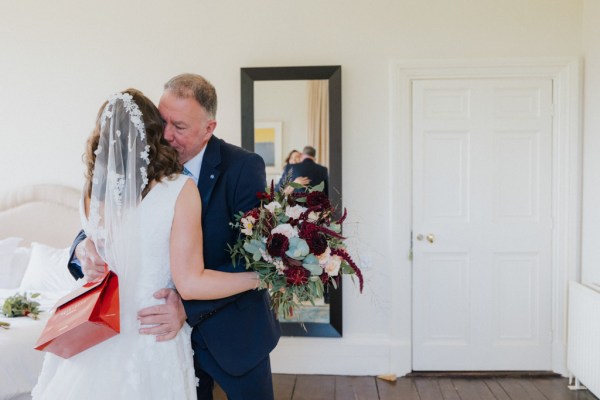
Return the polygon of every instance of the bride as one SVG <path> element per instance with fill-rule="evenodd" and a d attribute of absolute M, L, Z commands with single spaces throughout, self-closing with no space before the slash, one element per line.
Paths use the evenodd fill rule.
<path fill-rule="evenodd" d="M 181 174 L 182 167 L 177 160 L 177 152 L 163 139 L 163 123 L 157 108 L 139 90 L 130 89 L 112 96 L 100 109 L 94 131 L 88 141 L 86 153 L 86 186 L 80 210 L 85 233 L 96 245 L 98 252 L 119 278 L 121 333 L 68 359 L 64 359 L 47 352 L 38 382 L 32 393 L 33 399 L 196 399 L 196 386 L 189 326 L 185 325 L 174 340 L 158 342 L 151 335 L 138 334 L 137 310 L 159 303 L 152 295 L 158 289 L 175 286 L 182 298 L 203 300 L 220 298 L 257 288 L 259 282 L 254 272 L 227 273 L 204 269 L 202 242 L 201 203 L 198 190 L 193 180 Z"/>

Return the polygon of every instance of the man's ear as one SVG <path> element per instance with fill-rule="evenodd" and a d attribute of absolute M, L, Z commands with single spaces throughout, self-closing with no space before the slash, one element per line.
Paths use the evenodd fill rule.
<path fill-rule="evenodd" d="M 210 120 L 207 124 L 205 134 L 205 138 L 208 139 L 211 137 L 215 130 L 217 125 L 217 121 L 215 120 Z"/>

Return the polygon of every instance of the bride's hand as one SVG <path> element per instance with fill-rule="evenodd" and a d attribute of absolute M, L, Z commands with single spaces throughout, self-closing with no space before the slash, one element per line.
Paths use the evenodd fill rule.
<path fill-rule="evenodd" d="M 84 277 L 88 281 L 94 280 L 105 273 L 105 263 L 104 261 L 97 252 L 95 245 L 91 239 L 87 238 L 78 244 L 75 250 L 75 254 L 80 263 Z"/>
<path fill-rule="evenodd" d="M 165 304 L 148 307 L 143 309 L 138 312 L 138 319 L 143 327 L 139 331 L 142 334 L 155 335 L 158 342 L 172 340 L 177 334 L 185 322 L 187 317 L 180 297 L 176 291 L 172 289 L 164 288 L 154 293 L 154 297 L 158 299 L 165 298 Z M 154 325 L 150 327 L 144 327 L 146 325 Z"/>

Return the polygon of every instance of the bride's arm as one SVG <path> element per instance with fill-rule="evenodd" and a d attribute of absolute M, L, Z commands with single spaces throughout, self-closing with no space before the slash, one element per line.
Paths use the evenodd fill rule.
<path fill-rule="evenodd" d="M 71 249 L 71 257 L 69 261 L 69 269 L 71 273 L 76 279 L 83 278 L 89 281 L 97 278 L 105 273 L 105 262 L 97 252 L 94 242 L 86 236 L 84 231 L 82 230 L 77 237 Z M 84 195 L 81 206 L 86 218 L 89 216 L 89 207 L 90 199 L 88 195 Z M 75 257 L 79 263 L 72 261 Z"/>
<path fill-rule="evenodd" d="M 228 273 L 204 268 L 203 249 L 203 237 L 201 221 L 201 202 L 198 190 L 192 180 L 188 180 L 181 191 L 176 203 L 170 242 L 170 259 L 172 276 L 177 290 L 182 298 L 188 300 L 194 299 L 199 300 L 206 300 L 222 298 L 256 288 L 258 284 L 257 274 L 253 272 Z"/>

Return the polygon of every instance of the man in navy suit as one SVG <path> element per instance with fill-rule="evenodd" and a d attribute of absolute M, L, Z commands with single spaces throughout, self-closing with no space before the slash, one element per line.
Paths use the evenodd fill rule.
<path fill-rule="evenodd" d="M 283 171 L 282 176 L 279 182 L 280 188 L 283 188 L 284 183 L 294 181 L 296 178 L 303 177 L 308 179 L 311 186 L 316 186 L 323 182 L 324 186 L 323 193 L 328 194 L 328 171 L 326 167 L 316 163 L 315 159 L 316 155 L 316 151 L 314 147 L 309 146 L 305 146 L 302 153 L 302 160 L 300 163 L 292 164 L 287 164 Z M 296 191 L 303 190 L 301 189 L 297 189 Z"/>
<path fill-rule="evenodd" d="M 239 211 L 247 211 L 259 205 L 256 193 L 265 189 L 265 166 L 261 157 L 213 136 L 217 103 L 216 92 L 212 84 L 199 75 L 181 74 L 167 82 L 159 104 L 159 110 L 165 122 L 164 138 L 178 151 L 182 163 L 196 181 L 201 194 L 205 268 L 229 272 L 241 272 L 245 270 L 243 265 L 233 266 L 226 245 L 235 243 L 238 234 L 229 224 Z M 174 290 L 164 289 L 154 295 L 158 298 L 165 298 L 165 304 L 141 310 L 138 315 L 142 325 L 154 325 L 140 329 L 140 333 L 157 335 L 157 341 L 168 340 L 175 336 L 186 319 L 193 328 L 192 337 L 196 374 L 199 379 L 198 400 L 211 399 L 215 379 L 231 400 L 267 400 L 274 399 L 269 354 L 280 338 L 280 326 L 269 306 L 269 297 L 266 290 L 250 291 L 223 299 L 207 301 L 182 301 Z M 104 269 L 90 240 L 74 242 L 73 251 L 82 264 L 84 272 L 92 278 Z M 83 276 L 81 269 L 72 262 L 69 267 L 76 278 Z"/>

